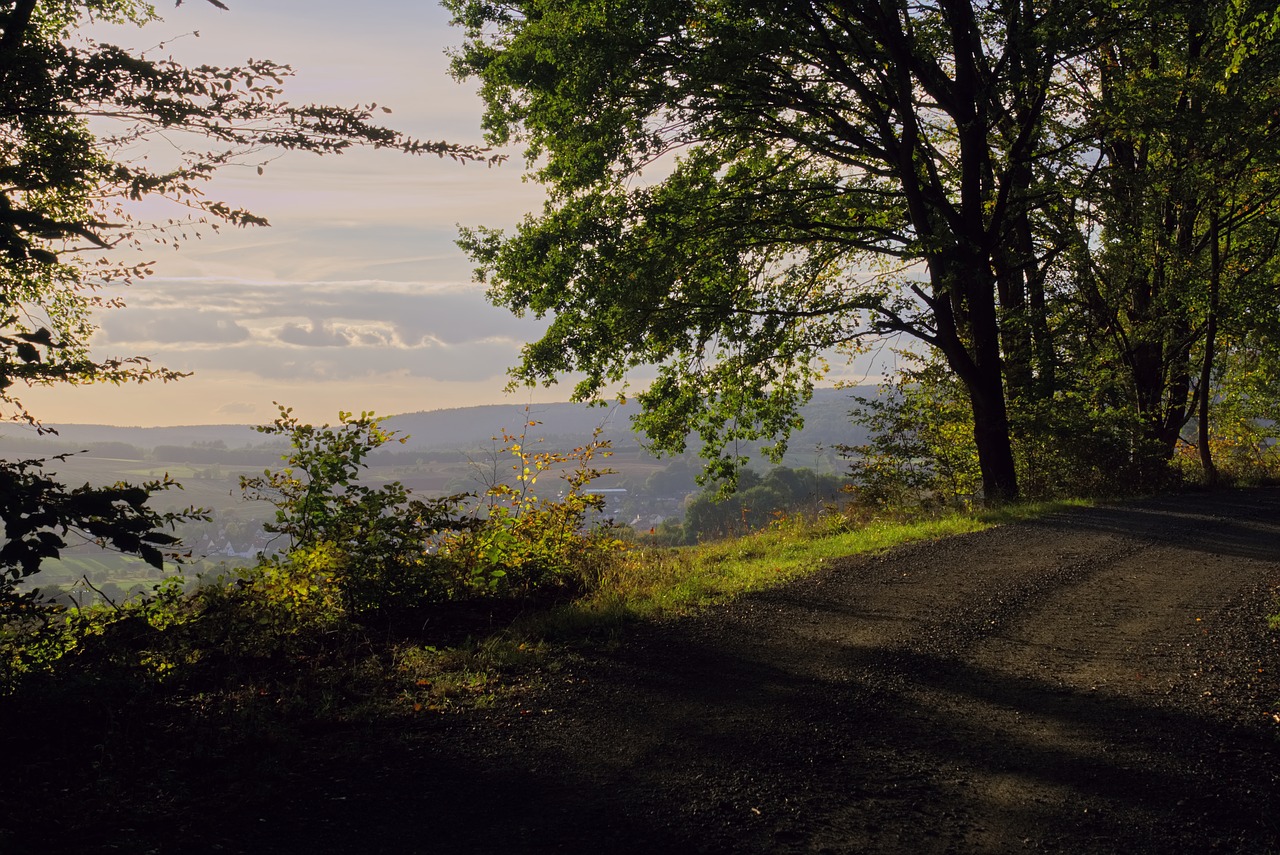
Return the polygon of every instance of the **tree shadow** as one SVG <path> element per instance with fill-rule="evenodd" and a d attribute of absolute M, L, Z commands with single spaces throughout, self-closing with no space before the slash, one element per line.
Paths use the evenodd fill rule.
<path fill-rule="evenodd" d="M 1181 547 L 1219 555 L 1263 561 L 1280 561 L 1280 488 L 1254 488 L 1221 492 L 1197 497 L 1194 511 L 1190 511 L 1184 497 L 1163 497 L 1118 505 L 1076 509 L 1043 517 L 1028 524 L 1056 531 L 1091 531 L 1176 544 Z"/>

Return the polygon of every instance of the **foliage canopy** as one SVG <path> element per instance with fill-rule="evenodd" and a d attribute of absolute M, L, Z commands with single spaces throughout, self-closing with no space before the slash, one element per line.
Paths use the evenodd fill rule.
<path fill-rule="evenodd" d="M 658 448 L 680 450 L 690 429 L 701 432 L 717 475 L 732 467 L 737 439 L 786 435 L 834 349 L 855 347 L 869 336 L 904 334 L 937 351 L 965 390 L 984 497 L 995 502 L 1019 494 L 1019 442 L 1044 445 L 1059 395 L 1086 404 L 1070 410 L 1105 425 L 1132 422 L 1129 453 L 1150 474 L 1167 466 L 1190 414 L 1208 413 L 1221 327 L 1272 281 L 1275 63 L 1274 7 L 1244 0 L 1210 2 L 950 0 L 887 3 L 579 2 L 449 0 L 467 40 L 455 55 L 454 74 L 479 79 L 491 142 L 524 142 L 532 174 L 550 190 L 546 207 L 509 235 L 479 227 L 461 236 L 496 304 L 552 319 L 547 334 L 527 347 L 514 378 L 536 384 L 581 371 L 575 397 L 590 399 L 643 364 L 658 366 L 640 421 Z"/>

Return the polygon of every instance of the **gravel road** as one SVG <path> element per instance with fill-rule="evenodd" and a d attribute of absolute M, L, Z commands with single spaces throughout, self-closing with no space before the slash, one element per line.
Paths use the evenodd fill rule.
<path fill-rule="evenodd" d="M 418 815 L 440 851 L 505 852 L 943 853 L 948 852 L 1280 852 L 1279 634 L 1265 628 L 1280 581 L 1280 490 L 1172 497 L 1080 511 L 832 564 L 810 578 L 697 617 L 640 631 L 615 652 L 584 661 L 520 708 L 457 723 L 410 752 L 422 765 L 423 799 L 395 807 L 395 815 Z"/>

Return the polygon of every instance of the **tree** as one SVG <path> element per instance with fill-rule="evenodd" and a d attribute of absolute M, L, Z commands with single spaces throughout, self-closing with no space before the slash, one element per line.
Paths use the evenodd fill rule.
<path fill-rule="evenodd" d="M 809 469 L 794 469 L 780 465 L 763 476 L 750 469 L 743 470 L 738 489 L 732 496 L 723 497 L 715 485 L 709 485 L 701 493 L 688 497 L 681 533 L 686 543 L 717 539 L 764 529 L 769 525 L 791 514 L 813 514 L 825 505 L 838 503 L 844 492 L 841 479 L 831 475 L 820 475 Z"/>
<path fill-rule="evenodd" d="M 1230 345 L 1272 312 L 1275 255 L 1280 232 L 1273 208 L 1280 193 L 1280 155 L 1274 143 L 1277 116 L 1273 106 L 1280 73 L 1280 52 L 1272 42 L 1254 38 L 1248 51 L 1237 50 L 1248 30 L 1241 22 L 1263 21 L 1275 11 L 1270 3 L 1196 1 L 1161 4 L 1156 14 L 1137 16 L 1102 43 L 1090 59 L 1093 67 L 1079 78 L 1079 95 L 1096 164 L 1074 194 L 1081 201 L 1073 278 L 1088 319 L 1078 343 L 1093 376 L 1116 376 L 1109 406 L 1132 409 L 1138 429 L 1133 448 L 1150 478 L 1165 470 L 1189 420 L 1199 412 L 1199 448 L 1207 479 L 1216 478 L 1208 434 L 1216 363 Z"/>
<path fill-rule="evenodd" d="M 784 434 L 798 424 L 795 412 L 824 370 L 820 354 L 873 333 L 906 333 L 940 349 L 968 392 L 986 499 L 997 502 L 1017 495 L 1005 383 L 1026 386 L 1032 369 L 1036 277 L 1026 227 L 1035 207 L 1035 166 L 1057 155 L 1043 128 L 1056 68 L 1091 39 L 1089 3 L 937 0 L 909 3 L 607 2 L 602 4 L 449 0 L 469 39 L 455 58 L 455 75 L 480 79 L 491 142 L 523 141 L 550 198 L 541 216 L 527 218 L 512 237 L 480 228 L 462 235 L 496 304 L 552 319 L 548 333 L 525 349 L 516 379 L 544 383 L 571 370 L 584 373 L 573 394 L 588 399 L 642 363 L 658 365 L 658 378 L 642 398 L 641 424 L 659 449 L 680 450 L 690 426 L 701 433 L 722 474 L 736 460 L 727 450 L 737 439 Z"/>
<path fill-rule="evenodd" d="M 134 0 L 3 0 L 0 4 L 0 407 L 5 417 L 40 428 L 38 419 L 21 404 L 20 389 L 36 385 L 173 380 L 180 375 L 135 358 L 95 359 L 88 350 L 96 310 L 116 305 L 100 291 L 107 283 L 129 281 L 150 272 L 150 265 L 120 253 L 179 241 L 187 232 L 224 225 L 266 225 L 263 218 L 204 195 L 201 185 L 223 166 L 246 163 L 263 150 L 296 150 L 328 155 L 358 145 L 466 159 L 483 157 L 479 149 L 412 139 L 375 123 L 376 103 L 347 108 L 320 105 L 291 105 L 280 98 L 289 67 L 262 59 L 236 66 L 188 68 L 172 60 L 94 42 L 79 29 L 90 19 L 145 24 L 155 17 L 151 6 Z M 11 593 L 18 579 L 35 571 L 41 559 L 56 556 L 73 530 L 159 563 L 157 544 L 173 544 L 174 538 L 154 528 L 177 521 L 173 515 L 156 515 L 145 506 L 150 494 L 168 484 L 69 489 L 42 474 L 44 461 L 0 461 L 0 485 L 5 485 L 0 514 L 8 543 L 0 554 L 0 593 Z M 129 215 L 127 204 L 148 197 L 167 198 L 187 214 L 164 223 L 138 222 Z M 159 133 L 181 149 L 172 162 L 156 168 L 130 154 Z"/>
<path fill-rule="evenodd" d="M 186 512 L 160 514 L 146 506 L 151 494 L 174 485 L 169 479 L 137 485 L 119 483 L 105 488 L 82 487 L 68 488 L 44 473 L 45 460 L 0 461 L 0 518 L 4 523 L 4 542 L 0 549 L 0 616 L 13 615 L 34 606 L 38 592 L 17 592 L 20 580 L 37 572 L 45 559 L 58 557 L 69 536 L 80 537 L 125 552 L 137 554 L 154 567 L 162 567 L 165 549 L 178 545 L 178 538 L 162 529 L 182 520 L 203 518 L 203 514 L 192 508 Z"/>

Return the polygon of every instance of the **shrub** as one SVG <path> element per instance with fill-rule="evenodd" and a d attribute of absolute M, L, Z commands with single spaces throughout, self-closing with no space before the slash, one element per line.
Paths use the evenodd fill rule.
<path fill-rule="evenodd" d="M 442 533 L 471 525 L 458 514 L 462 495 L 427 500 L 416 498 L 398 480 L 375 488 L 357 481 L 370 453 L 397 438 L 371 413 L 340 413 L 338 426 L 303 424 L 283 405 L 275 422 L 256 428 L 261 433 L 286 436 L 291 444 L 285 468 L 241 479 L 241 488 L 249 498 L 269 501 L 276 506 L 275 520 L 265 528 L 288 538 L 288 547 L 283 556 L 262 556 L 262 569 L 281 576 L 299 575 L 336 591 L 338 606 L 349 619 L 362 619 L 456 596 L 464 580 L 457 579 L 454 566 L 434 552 Z"/>
<path fill-rule="evenodd" d="M 395 439 L 373 414 L 340 414 L 338 425 L 315 427 L 301 423 L 283 406 L 277 419 L 259 431 L 288 437 L 292 445 L 284 467 L 241 480 L 246 496 L 273 502 L 277 514 L 267 528 L 288 541 L 278 554 L 259 556 L 258 564 L 194 584 L 177 576 L 157 584 L 150 595 L 81 609 L 45 603 L 0 616 L 0 695 L 16 692 L 32 675 L 51 675 L 45 686 L 75 687 L 64 678 L 77 673 L 94 682 L 110 674 L 118 687 L 145 686 L 176 679 L 229 687 L 315 670 L 331 660 L 341 681 L 341 662 L 361 662 L 372 645 L 365 631 L 372 622 L 390 628 L 409 611 L 461 598 L 575 593 L 593 587 L 623 543 L 608 525 L 593 518 L 603 504 L 587 487 L 606 471 L 595 467 L 595 458 L 608 455 L 607 444 L 597 439 L 568 453 L 528 452 L 523 437 L 505 437 L 516 470 L 513 485 L 491 484 L 471 513 L 462 512 L 462 494 L 438 499 L 417 499 L 399 481 L 374 487 L 358 481 L 370 452 Z M 564 480 L 563 494 L 551 500 L 534 494 L 539 475 L 553 470 Z"/>
<path fill-rule="evenodd" d="M 462 567 L 473 588 L 496 595 L 521 596 L 550 591 L 575 593 L 591 586 L 608 554 L 626 547 L 609 526 L 591 518 L 603 511 L 603 498 L 589 492 L 590 483 L 613 470 L 594 466 L 596 459 L 610 457 L 609 443 L 599 439 L 600 431 L 596 431 L 591 442 L 566 452 L 534 451 L 527 446 L 527 431 L 540 423 L 528 420 L 519 436 L 503 432 L 501 439 L 512 458 L 513 483 L 496 482 L 489 484 L 482 496 L 481 516 L 470 530 L 455 532 L 444 539 L 441 552 Z M 564 485 L 558 498 L 541 497 L 534 491 L 541 476 L 555 471 Z"/>
<path fill-rule="evenodd" d="M 850 460 L 849 475 L 857 501 L 868 506 L 904 507 L 929 502 L 950 506 L 963 504 L 981 491 L 981 478 L 973 436 L 972 414 L 964 388 L 937 358 L 927 361 L 910 352 L 900 352 L 899 357 L 912 367 L 904 368 L 891 384 L 883 385 L 877 398 L 854 397 L 859 407 L 852 413 L 853 421 L 869 428 L 872 436 L 864 446 L 838 446 L 840 453 Z"/>
<path fill-rule="evenodd" d="M 870 428 L 871 438 L 865 445 L 838 448 L 851 462 L 849 473 L 859 502 L 873 506 L 899 508 L 921 505 L 963 506 L 982 491 L 969 399 L 960 381 L 946 368 L 936 353 L 928 357 L 900 351 L 905 366 L 893 382 L 882 387 L 877 399 L 858 398 L 853 420 Z M 1168 489 L 1176 484 L 1177 472 L 1162 458 L 1158 445 L 1142 439 L 1141 421 L 1132 409 L 1104 405 L 1077 391 L 1059 391 L 1049 398 L 1011 401 L 1008 416 L 1022 498 L 1039 500 Z"/>

